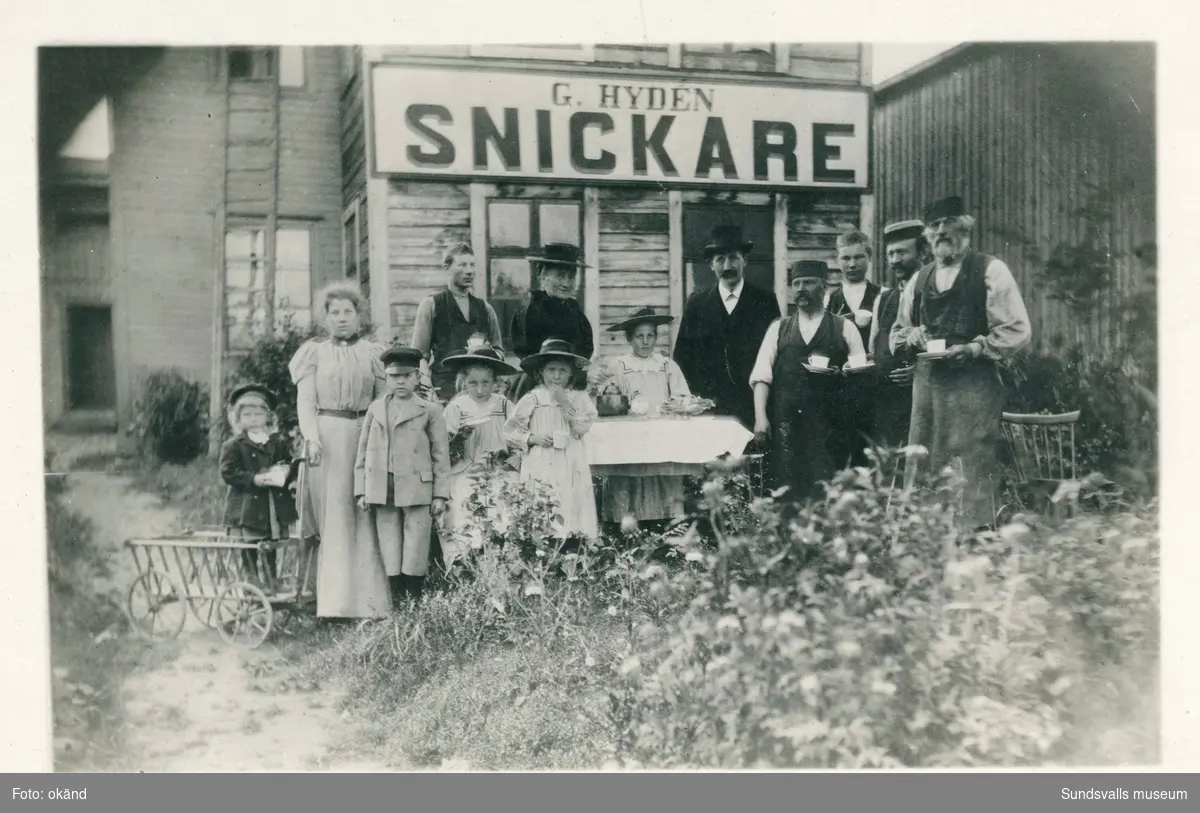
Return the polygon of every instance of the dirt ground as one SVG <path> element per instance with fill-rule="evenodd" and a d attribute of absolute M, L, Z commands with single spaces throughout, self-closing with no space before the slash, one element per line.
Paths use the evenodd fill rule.
<path fill-rule="evenodd" d="M 255 650 L 234 648 L 191 616 L 176 642 L 147 642 L 146 667 L 127 677 L 122 691 L 127 751 L 118 770 L 151 772 L 388 771 L 389 767 L 361 758 L 345 745 L 342 737 L 349 727 L 336 692 L 300 684 L 291 665 L 270 641 Z M 76 464 L 116 450 L 112 437 L 66 437 L 47 439 L 54 453 L 53 470 L 72 472 L 67 480 L 70 505 L 94 523 L 96 544 L 107 552 L 112 574 L 109 582 L 96 587 L 125 593 L 138 571 L 122 544 L 129 537 L 150 537 L 179 530 L 176 516 L 155 497 L 134 490 L 127 476 L 109 471 L 79 471 Z"/>

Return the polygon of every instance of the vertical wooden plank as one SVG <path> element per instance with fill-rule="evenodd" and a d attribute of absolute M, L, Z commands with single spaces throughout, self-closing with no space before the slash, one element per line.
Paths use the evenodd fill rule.
<path fill-rule="evenodd" d="M 362 46 L 360 53 L 360 80 L 363 97 L 363 109 L 364 147 L 366 154 L 366 192 L 368 243 L 368 262 L 370 285 L 369 308 L 377 339 L 389 343 L 394 337 L 391 323 L 388 230 L 388 179 L 374 176 L 373 168 L 374 134 L 372 125 L 375 115 L 370 68 L 372 60 L 379 58 L 379 49 L 374 46 Z"/>
<path fill-rule="evenodd" d="M 476 296 L 486 299 L 488 295 L 487 214 L 487 199 L 494 191 L 494 185 L 475 182 L 470 184 L 470 223 L 471 245 L 476 259 L 476 272 L 474 284 L 474 292 Z"/>
<path fill-rule="evenodd" d="M 788 257 L 788 233 L 787 229 L 788 207 L 788 195 L 782 192 L 775 192 L 774 198 L 773 248 L 775 272 L 774 277 L 774 289 L 782 313 L 787 314 L 788 310 L 788 292 L 787 279 Z"/>
<path fill-rule="evenodd" d="M 875 196 L 871 194 L 860 194 L 859 230 L 872 238 L 875 234 Z M 878 244 L 872 239 L 872 254 L 869 269 L 870 279 L 878 284 L 882 284 L 883 273 L 878 266 L 880 265 Z"/>
<path fill-rule="evenodd" d="M 683 225 L 682 212 L 683 198 L 680 189 L 668 190 L 668 276 L 670 312 L 676 319 L 669 325 L 670 345 L 673 352 L 685 303 L 685 275 L 683 249 Z"/>
<path fill-rule="evenodd" d="M 789 71 L 790 61 L 790 44 L 786 43 L 775 43 L 773 47 L 775 58 L 775 72 L 786 75 Z"/>
<path fill-rule="evenodd" d="M 226 334 L 225 327 L 225 243 L 228 176 L 227 172 L 229 133 L 229 86 L 223 47 L 210 50 L 209 56 L 214 62 L 223 83 L 221 119 L 222 141 L 216 206 L 214 213 L 214 267 L 215 271 L 212 331 L 212 356 L 210 378 L 210 414 L 213 418 L 210 430 L 209 456 L 215 459 L 220 452 L 221 422 L 218 418 L 224 414 L 223 376 Z M 133 275 L 119 274 L 120 279 Z"/>
<path fill-rule="evenodd" d="M 869 87 L 873 85 L 872 76 L 872 54 L 871 45 L 867 43 L 859 43 L 859 80 L 860 84 Z"/>
<path fill-rule="evenodd" d="M 599 332 L 600 318 L 600 270 L 599 258 L 600 230 L 599 225 L 600 217 L 599 190 L 595 187 L 585 187 L 583 195 L 583 232 L 584 262 L 589 266 L 585 275 L 585 313 L 592 326 L 593 332 L 593 344 L 598 355 L 600 342 Z"/>
<path fill-rule="evenodd" d="M 667 45 L 668 68 L 678 68 L 682 67 L 682 45 L 678 43 Z"/>

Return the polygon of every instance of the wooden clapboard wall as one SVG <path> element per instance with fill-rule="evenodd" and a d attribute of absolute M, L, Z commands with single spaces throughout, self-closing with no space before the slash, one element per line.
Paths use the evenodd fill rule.
<path fill-rule="evenodd" d="M 607 332 L 609 327 L 626 319 L 635 311 L 648 306 L 666 312 L 670 311 L 669 266 L 668 192 L 661 189 L 627 188 L 602 188 L 598 192 L 599 216 L 599 314 L 597 354 L 603 357 L 622 354 L 628 347 L 623 334 Z M 660 350 L 668 350 L 667 331 L 660 331 Z"/>

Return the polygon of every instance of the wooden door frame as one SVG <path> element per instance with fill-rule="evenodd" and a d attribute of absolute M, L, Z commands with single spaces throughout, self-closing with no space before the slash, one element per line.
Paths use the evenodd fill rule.
<path fill-rule="evenodd" d="M 681 254 L 683 270 L 684 302 L 695 292 L 692 280 L 693 278 L 690 267 L 694 261 L 688 259 L 686 246 L 683 242 L 683 232 L 689 210 L 705 209 L 709 210 L 761 212 L 771 218 L 771 261 L 773 269 L 773 279 L 777 286 L 779 270 L 775 259 L 779 249 L 775 244 L 777 237 L 774 227 L 776 212 L 774 203 L 761 205 L 732 202 L 696 202 L 682 201 L 681 206 L 679 227 L 680 227 Z"/>

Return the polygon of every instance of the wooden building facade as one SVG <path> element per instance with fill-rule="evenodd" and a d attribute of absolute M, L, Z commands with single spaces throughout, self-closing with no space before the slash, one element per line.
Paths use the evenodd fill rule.
<path fill-rule="evenodd" d="M 495 306 L 507 333 L 509 318 L 530 290 L 528 253 L 551 241 L 580 245 L 589 268 L 581 274 L 578 296 L 595 329 L 598 358 L 622 352 L 625 339 L 605 330 L 645 305 L 679 316 L 688 293 L 716 283 L 701 254 L 715 224 L 738 223 L 753 242 L 747 280 L 785 298 L 787 263 L 804 257 L 833 262 L 836 235 L 870 221 L 868 49 L 860 44 L 356 48 L 355 71 L 344 90 L 342 131 L 346 264 L 370 290 L 373 320 L 392 338 L 408 341 L 419 302 L 447 283 L 441 260 L 446 247 L 458 242 L 471 243 L 477 259 L 476 292 Z M 678 326 L 661 338 L 665 351 Z"/>
<path fill-rule="evenodd" d="M 920 216 L 925 204 L 944 195 L 961 194 L 977 222 L 972 242 L 980 249 L 1005 259 L 1021 285 L 1033 324 L 1035 349 L 1047 352 L 1065 341 L 1102 355 L 1123 344 L 1121 306 L 1142 285 L 1141 268 L 1133 252 L 1156 239 L 1156 171 L 1154 45 L 1112 43 L 974 44 L 961 45 L 874 88 L 877 237 L 886 222 Z M 1101 259 L 1094 273 L 1111 275 L 1111 282 L 1084 313 L 1073 310 L 1049 292 L 1044 269 L 1054 250 L 1083 246 Z"/>

